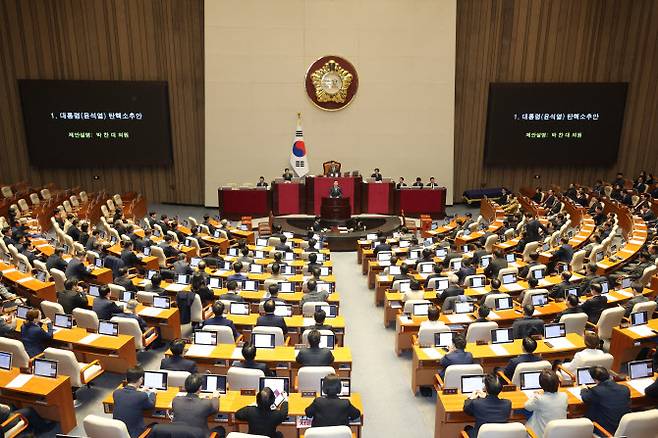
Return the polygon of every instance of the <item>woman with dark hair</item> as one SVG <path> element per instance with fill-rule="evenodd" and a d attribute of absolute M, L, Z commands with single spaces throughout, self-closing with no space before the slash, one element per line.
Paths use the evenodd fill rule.
<path fill-rule="evenodd" d="M 543 437 L 545 427 L 550 421 L 558 419 L 567 419 L 568 398 L 566 392 L 559 392 L 559 379 L 556 373 L 551 370 L 543 370 L 539 377 L 539 383 L 543 392 L 537 391 L 526 403 L 524 408 L 532 414 L 527 422 L 527 427 L 533 431 L 538 438 Z"/>

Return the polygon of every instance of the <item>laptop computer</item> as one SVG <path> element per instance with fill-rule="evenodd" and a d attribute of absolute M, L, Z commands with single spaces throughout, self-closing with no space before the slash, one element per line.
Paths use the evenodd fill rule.
<path fill-rule="evenodd" d="M 460 269 L 462 265 L 462 260 L 460 259 L 454 259 L 450 261 L 450 269 L 454 271 L 456 271 Z"/>
<path fill-rule="evenodd" d="M 133 299 L 134 299 L 135 295 L 134 292 L 130 291 L 121 291 L 121 296 L 119 301 L 127 303 L 129 301 Z"/>
<path fill-rule="evenodd" d="M 244 280 L 242 283 L 242 290 L 245 291 L 257 291 L 259 287 L 259 282 L 256 280 Z"/>
<path fill-rule="evenodd" d="M 505 256 L 507 262 L 510 263 L 514 263 L 515 261 L 515 257 L 514 253 L 507 253 Z"/>
<path fill-rule="evenodd" d="M 17 308 L 16 313 L 16 317 L 20 319 L 26 319 L 27 312 L 32 308 L 28 306 L 26 306 L 18 305 Z"/>
<path fill-rule="evenodd" d="M 550 324 L 544 324 L 544 339 L 558 338 L 566 336 L 566 329 L 564 323 L 554 323 Z"/>
<path fill-rule="evenodd" d="M 316 290 L 320 292 L 323 292 L 332 293 L 333 291 L 332 283 L 324 282 L 316 282 Z"/>
<path fill-rule="evenodd" d="M 324 266 L 320 267 L 320 275 L 323 276 L 329 276 L 331 273 L 331 268 L 328 266 Z"/>
<path fill-rule="evenodd" d="M 403 280 L 398 283 L 398 290 L 402 293 L 407 292 L 411 290 L 410 281 L 411 280 Z"/>
<path fill-rule="evenodd" d="M 646 311 L 642 311 L 638 312 L 634 312 L 630 314 L 631 327 L 632 326 L 634 326 L 646 324 L 648 321 L 648 312 Z"/>
<path fill-rule="evenodd" d="M 261 250 L 258 250 L 254 251 L 254 259 L 261 259 L 261 260 L 265 258 L 266 257 L 265 253 L 266 252 Z"/>
<path fill-rule="evenodd" d="M 414 303 L 413 306 L 412 311 L 412 315 L 415 316 L 427 316 L 429 307 L 430 307 L 431 303 Z"/>
<path fill-rule="evenodd" d="M 272 391 L 275 397 L 274 403 L 277 407 L 287 400 L 288 395 L 290 391 L 289 384 L 289 377 L 259 377 L 259 391 L 267 387 Z"/>
<path fill-rule="evenodd" d="M 325 312 L 327 318 L 334 318 L 338 316 L 338 306 L 336 305 L 316 305 L 315 308 L 316 311 L 321 310 Z"/>
<path fill-rule="evenodd" d="M 541 388 L 539 381 L 539 377 L 542 371 L 530 371 L 528 372 L 524 372 L 520 373 L 520 388 L 522 391 L 531 390 L 537 390 Z"/>
<path fill-rule="evenodd" d="M 439 347 L 448 348 L 453 344 L 453 334 L 455 333 L 451 332 L 438 332 L 434 333 L 434 343 L 435 347 Z"/>
<path fill-rule="evenodd" d="M 295 253 L 291 252 L 285 252 L 283 256 L 283 260 L 288 261 L 293 261 L 295 258 Z"/>
<path fill-rule="evenodd" d="M 430 274 L 433 273 L 435 265 L 431 263 L 427 263 L 425 264 L 421 264 L 420 267 L 420 273 L 426 274 Z"/>
<path fill-rule="evenodd" d="M 167 371 L 144 371 L 143 387 L 163 391 L 167 390 Z"/>
<path fill-rule="evenodd" d="M 583 385 L 592 385 L 596 383 L 594 379 L 591 376 L 589 372 L 590 368 L 588 367 L 584 367 L 582 368 L 578 368 L 576 372 L 576 383 L 578 386 Z"/>
<path fill-rule="evenodd" d="M 401 272 L 401 267 L 398 265 L 393 265 L 389 267 L 389 275 L 399 275 Z"/>
<path fill-rule="evenodd" d="M 34 359 L 33 366 L 33 374 L 37 376 L 52 378 L 56 378 L 58 370 L 58 365 L 57 361 L 44 359 Z"/>
<path fill-rule="evenodd" d="M 170 309 L 171 305 L 171 302 L 169 297 L 165 297 L 155 296 L 153 298 L 153 307 L 155 308 L 166 309 Z"/>
<path fill-rule="evenodd" d="M 351 379 L 349 378 L 341 378 L 341 390 L 338 395 L 339 398 L 349 398 L 351 395 Z M 325 387 L 324 386 L 324 382 L 325 378 L 321 378 L 321 388 Z M 322 391 L 322 395 L 326 397 L 326 394 L 323 389 Z"/>
<path fill-rule="evenodd" d="M 196 345 L 202 345 L 217 346 L 217 332 L 213 331 L 195 330 L 193 334 L 193 343 Z"/>
<path fill-rule="evenodd" d="M 566 289 L 566 297 L 571 296 L 569 295 L 573 295 L 577 297 L 578 297 L 578 288 L 574 287 Z"/>
<path fill-rule="evenodd" d="M 447 250 L 444 248 L 438 248 L 437 250 L 436 248 L 435 254 L 437 257 L 444 258 L 447 254 Z"/>
<path fill-rule="evenodd" d="M 512 284 L 516 282 L 516 276 L 514 273 L 511 273 L 503 275 L 502 281 L 503 285 Z"/>
<path fill-rule="evenodd" d="M 514 341 L 513 331 L 512 328 L 504 328 L 500 329 L 496 329 L 492 330 L 491 331 L 492 344 L 513 343 Z"/>
<path fill-rule="evenodd" d="M 513 301 L 512 297 L 502 297 L 494 299 L 494 306 L 495 310 L 499 311 L 502 310 L 509 310 L 513 308 Z"/>
<path fill-rule="evenodd" d="M 335 335 L 333 334 L 321 334 L 320 336 L 320 340 L 319 347 L 333 350 L 335 346 Z"/>
<path fill-rule="evenodd" d="M 189 284 L 190 280 L 189 278 L 190 276 L 186 274 L 178 274 L 176 277 L 176 283 L 178 284 L 185 285 Z"/>
<path fill-rule="evenodd" d="M 214 289 L 218 289 L 222 288 L 222 278 L 220 277 L 216 277 L 212 276 L 210 277 L 209 278 L 209 288 Z"/>
<path fill-rule="evenodd" d="M 485 286 L 485 277 L 483 276 L 477 276 L 470 278 L 469 283 L 470 281 L 470 287 L 473 288 L 480 288 Z"/>
<path fill-rule="evenodd" d="M 266 348 L 271 349 L 275 348 L 275 335 L 272 333 L 252 333 L 252 339 L 253 343 L 256 348 Z"/>
<path fill-rule="evenodd" d="M 238 255 L 238 251 L 237 247 L 233 247 L 228 249 L 227 254 L 229 256 L 237 257 Z"/>
<path fill-rule="evenodd" d="M 73 327 L 73 317 L 74 316 L 65 314 L 64 314 L 59 313 L 55 314 L 54 322 L 54 326 L 59 328 L 70 329 Z"/>
<path fill-rule="evenodd" d="M 218 392 L 221 394 L 226 394 L 227 384 L 227 379 L 226 375 L 212 374 L 202 374 L 203 382 L 200 391 L 203 393 L 211 393 Z"/>
<path fill-rule="evenodd" d="M 6 370 L 10 370 L 12 367 L 12 353 L 8 352 L 0 352 L 0 369 Z"/>
<path fill-rule="evenodd" d="M 548 294 L 546 293 L 542 293 L 540 294 L 536 294 L 532 295 L 531 300 L 533 306 L 538 307 L 543 306 L 548 304 Z"/>
<path fill-rule="evenodd" d="M 392 253 L 390 252 L 379 252 L 377 255 L 377 260 L 378 262 L 385 261 L 390 261 L 390 260 L 392 257 Z"/>
<path fill-rule="evenodd" d="M 99 321 L 98 334 L 112 336 L 118 336 L 119 332 L 119 326 L 117 322 L 107 321 Z"/>
<path fill-rule="evenodd" d="M 99 288 L 101 287 L 98 285 L 90 284 L 88 290 L 88 294 L 94 297 L 99 297 L 100 295 Z"/>
<path fill-rule="evenodd" d="M 461 393 L 468 394 L 484 389 L 484 380 L 485 376 L 481 374 L 475 375 L 465 375 L 461 376 L 461 382 L 460 389 Z"/>
<path fill-rule="evenodd" d="M 292 305 L 277 303 L 276 302 L 274 311 L 274 315 L 284 317 L 291 317 L 292 315 L 293 310 L 292 309 Z"/>
<path fill-rule="evenodd" d="M 440 277 L 435 281 L 434 285 L 434 289 L 437 291 L 441 291 L 446 290 L 449 286 L 449 281 L 447 277 Z"/>
<path fill-rule="evenodd" d="M 263 271 L 263 265 L 253 263 L 253 264 L 250 265 L 250 272 L 253 273 L 262 273 Z"/>
<path fill-rule="evenodd" d="M 249 315 L 250 311 L 250 307 L 248 303 L 238 302 L 231 302 L 229 305 L 229 314 L 236 315 Z"/>
<path fill-rule="evenodd" d="M 198 257 L 192 257 L 190 260 L 190 266 L 194 268 L 198 267 L 199 263 L 200 261 L 201 263 L 202 259 Z M 188 246 L 190 246 L 189 244 Z"/>
<path fill-rule="evenodd" d="M 628 277 L 625 277 L 621 279 L 621 288 L 623 289 L 631 287 L 632 279 Z"/>
<path fill-rule="evenodd" d="M 543 279 L 544 277 L 544 270 L 542 269 L 535 269 L 533 272 L 533 277 L 538 280 Z"/>
<path fill-rule="evenodd" d="M 652 360 L 650 359 L 644 360 L 632 361 L 628 363 L 628 374 L 631 380 L 643 378 L 652 377 L 654 372 L 653 367 Z"/>
<path fill-rule="evenodd" d="M 454 305 L 454 312 L 457 314 L 463 314 L 472 313 L 474 310 L 474 302 L 470 302 L 466 301 L 468 302 L 455 302 Z"/>
<path fill-rule="evenodd" d="M 277 283 L 278 287 L 278 292 L 281 293 L 294 293 L 294 284 L 291 282 L 279 282 Z"/>
<path fill-rule="evenodd" d="M 268 246 L 268 239 L 266 238 L 260 238 L 256 239 L 256 246 L 263 247 L 264 247 Z"/>

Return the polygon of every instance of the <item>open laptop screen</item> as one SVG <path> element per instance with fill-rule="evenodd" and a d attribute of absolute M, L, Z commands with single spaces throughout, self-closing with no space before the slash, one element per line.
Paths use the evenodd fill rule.
<path fill-rule="evenodd" d="M 484 390 L 484 375 L 478 374 L 480 375 L 467 375 L 461 376 L 461 386 L 460 388 L 462 393 L 471 393 L 480 390 Z"/>
<path fill-rule="evenodd" d="M 12 361 L 12 354 L 8 352 L 0 352 L 0 369 L 6 370 L 10 370 L 11 369 Z"/>
<path fill-rule="evenodd" d="M 33 363 L 33 374 L 38 376 L 45 377 L 53 378 L 57 377 L 57 362 L 52 360 L 40 359 L 35 359 Z"/>
<path fill-rule="evenodd" d="M 438 347 L 444 347 L 449 348 L 453 343 L 453 332 L 438 332 L 434 334 L 434 338 L 435 346 Z"/>
<path fill-rule="evenodd" d="M 194 332 L 193 337 L 194 344 L 199 345 L 208 345 L 212 346 L 217 345 L 217 332 L 211 331 L 198 330 Z"/>
<path fill-rule="evenodd" d="M 512 328 L 505 328 L 501 329 L 495 329 L 491 331 L 492 344 L 509 343 L 514 342 L 513 332 Z"/>
<path fill-rule="evenodd" d="M 650 377 L 653 375 L 653 371 L 652 360 L 645 360 L 633 361 L 629 362 L 628 366 L 629 376 L 631 380 L 636 379 Z"/>
<path fill-rule="evenodd" d="M 216 391 L 222 394 L 226 393 L 227 382 L 227 378 L 225 375 L 213 374 L 202 374 L 203 382 L 201 389 L 201 392 L 206 393 L 212 393 Z"/>
<path fill-rule="evenodd" d="M 553 324 L 546 324 L 544 327 L 544 338 L 547 339 L 562 337 L 566 335 L 565 323 L 555 323 Z"/>
<path fill-rule="evenodd" d="M 631 324 L 633 326 L 646 324 L 647 323 L 648 313 L 647 311 L 641 311 L 639 312 L 634 312 L 630 314 Z"/>
<path fill-rule="evenodd" d="M 267 387 L 271 389 L 275 397 L 274 405 L 278 406 L 285 401 L 290 391 L 289 384 L 289 378 L 285 377 L 259 377 L 259 391 Z"/>
<path fill-rule="evenodd" d="M 540 371 L 532 371 L 528 372 L 522 372 L 520 376 L 521 390 L 536 390 L 541 388 L 539 381 L 539 377 L 541 373 Z"/>
<path fill-rule="evenodd" d="M 577 385 L 590 385 L 596 383 L 594 379 L 591 376 L 589 372 L 590 367 L 585 367 L 583 368 L 578 368 L 576 374 L 577 381 Z"/>
<path fill-rule="evenodd" d="M 54 325 L 55 327 L 68 329 L 72 328 L 73 324 L 73 319 L 72 315 L 61 314 L 57 313 L 55 316 Z"/>
<path fill-rule="evenodd" d="M 144 376 L 143 387 L 159 390 L 167 390 L 167 372 L 163 371 L 145 371 Z"/>
<path fill-rule="evenodd" d="M 502 298 L 497 298 L 494 300 L 495 304 L 495 309 L 498 310 L 508 310 L 513 308 L 513 299 L 510 297 L 500 297 Z"/>
<path fill-rule="evenodd" d="M 275 348 L 275 335 L 268 333 L 252 333 L 252 338 L 255 348 Z"/>

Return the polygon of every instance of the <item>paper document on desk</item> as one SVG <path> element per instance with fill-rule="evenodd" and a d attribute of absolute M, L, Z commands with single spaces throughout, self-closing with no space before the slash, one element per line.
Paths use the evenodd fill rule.
<path fill-rule="evenodd" d="M 632 239 L 634 240 L 630 240 L 629 243 L 635 245 L 642 245 L 644 244 L 644 240 L 640 239 Z"/>
<path fill-rule="evenodd" d="M 488 316 L 489 319 L 500 319 L 500 316 L 496 313 L 494 311 L 490 311 L 489 315 Z"/>
<path fill-rule="evenodd" d="M 413 321 L 413 319 L 405 315 L 403 315 L 399 317 L 401 323 L 406 324 L 411 324 Z"/>
<path fill-rule="evenodd" d="M 581 389 L 582 391 L 583 387 L 578 386 L 576 387 L 571 387 L 567 388 L 568 391 L 572 393 L 575 397 L 582 401 L 581 394 Z"/>
<path fill-rule="evenodd" d="M 554 349 L 568 349 L 573 348 L 575 347 L 573 343 L 568 340 L 570 339 L 565 338 L 561 337 L 563 338 L 552 338 L 545 341 L 548 342 L 552 345 Z"/>
<path fill-rule="evenodd" d="M 165 289 L 168 291 L 180 292 L 181 291 L 186 287 L 186 285 L 175 283 L 176 284 L 171 284 L 166 287 Z"/>
<path fill-rule="evenodd" d="M 645 337 L 658 336 L 649 326 L 645 325 L 638 325 L 640 326 L 629 327 L 628 330 L 629 330 L 640 336 Z"/>
<path fill-rule="evenodd" d="M 19 374 L 19 375 L 9 382 L 5 387 L 8 388 L 21 388 L 28 382 L 33 378 L 33 375 L 27 374 Z"/>
<path fill-rule="evenodd" d="M 79 340 L 79 343 L 86 344 L 90 344 L 101 337 L 103 335 L 95 334 L 90 334 L 86 336 Z"/>
<path fill-rule="evenodd" d="M 630 380 L 629 385 L 641 394 L 644 394 L 647 387 L 654 383 L 655 381 L 652 377 L 649 377 L 645 378 Z"/>
<path fill-rule="evenodd" d="M 510 354 L 508 350 L 506 349 L 504 345 L 500 344 L 493 344 L 489 346 L 492 351 L 493 351 L 496 356 L 509 356 Z"/>
<path fill-rule="evenodd" d="M 199 345 L 193 344 L 187 349 L 186 355 L 195 356 L 201 357 L 210 356 L 216 346 L 210 345 Z"/>
<path fill-rule="evenodd" d="M 450 314 L 452 315 L 447 315 L 446 318 L 452 323 L 467 323 L 472 321 L 472 318 L 467 314 Z"/>
<path fill-rule="evenodd" d="M 622 290 L 618 290 L 617 293 L 617 294 L 621 295 L 625 297 L 632 297 L 634 293 Z"/>
<path fill-rule="evenodd" d="M 438 350 L 439 349 L 433 348 L 421 348 L 421 349 L 429 358 L 435 360 L 440 359 L 445 355 Z"/>
<path fill-rule="evenodd" d="M 1 271 L 2 274 L 5 275 L 12 272 L 14 272 L 17 270 L 14 268 L 11 268 Z"/>
<path fill-rule="evenodd" d="M 34 280 L 34 278 L 30 276 L 31 277 L 26 277 L 18 280 L 15 282 L 20 283 L 24 283 L 29 281 Z"/>
<path fill-rule="evenodd" d="M 160 316 L 159 315 L 162 310 L 162 309 L 157 308 L 153 307 L 146 307 L 140 311 L 139 315 L 143 316 L 152 317 Z"/>

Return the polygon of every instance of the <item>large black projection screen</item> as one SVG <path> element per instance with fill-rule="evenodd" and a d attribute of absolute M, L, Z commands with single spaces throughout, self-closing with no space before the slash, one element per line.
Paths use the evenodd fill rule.
<path fill-rule="evenodd" d="M 169 165 L 172 161 L 172 151 L 167 83 L 150 81 L 83 81 L 61 80 L 19 80 L 19 85 L 29 156 L 32 165 L 45 168 L 76 167 L 112 167 Z"/>
<path fill-rule="evenodd" d="M 616 163 L 623 121 L 628 83 L 490 83 L 485 147 L 485 164 L 494 165 L 610 165 Z"/>

